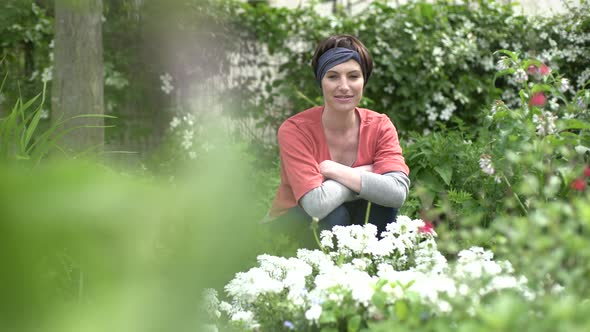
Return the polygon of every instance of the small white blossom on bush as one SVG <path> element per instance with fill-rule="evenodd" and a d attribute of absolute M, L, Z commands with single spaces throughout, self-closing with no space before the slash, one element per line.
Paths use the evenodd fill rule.
<path fill-rule="evenodd" d="M 174 129 L 180 125 L 181 123 L 180 119 L 177 117 L 173 117 L 172 122 L 171 120 L 170 125 L 171 129 Z"/>
<path fill-rule="evenodd" d="M 511 67 L 512 61 L 506 56 L 501 56 L 501 58 L 497 61 L 496 65 L 496 69 L 499 71 L 505 70 Z"/>
<path fill-rule="evenodd" d="M 556 131 L 556 126 L 555 122 L 558 117 L 551 112 L 545 111 L 539 115 L 535 114 L 533 116 L 533 122 L 536 126 L 536 131 L 539 136 L 544 136 L 554 134 Z"/>
<path fill-rule="evenodd" d="M 495 172 L 495 170 L 492 164 L 491 157 L 490 155 L 484 154 L 480 157 L 479 165 L 481 170 L 485 173 L 489 175 L 493 175 Z"/>
<path fill-rule="evenodd" d="M 517 69 L 513 75 L 514 77 L 514 81 L 517 83 L 523 83 L 527 81 L 528 80 L 528 76 L 526 72 L 521 68 Z"/>
<path fill-rule="evenodd" d="M 42 82 L 45 83 L 51 81 L 53 77 L 53 66 L 49 66 L 49 67 L 44 68 L 41 78 Z"/>
<path fill-rule="evenodd" d="M 562 78 L 560 81 L 559 85 L 559 89 L 563 94 L 571 88 L 570 81 L 566 78 Z"/>
<path fill-rule="evenodd" d="M 164 73 L 166 74 L 160 75 L 160 79 L 162 83 L 161 89 L 164 93 L 169 94 L 174 90 L 174 87 L 171 82 L 172 82 L 173 78 L 169 73 Z"/>

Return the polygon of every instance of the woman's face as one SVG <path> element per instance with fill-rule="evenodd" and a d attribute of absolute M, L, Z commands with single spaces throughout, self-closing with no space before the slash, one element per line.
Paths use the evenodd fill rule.
<path fill-rule="evenodd" d="M 359 63 L 352 59 L 333 67 L 326 73 L 321 82 L 325 106 L 329 110 L 340 112 L 345 112 L 353 110 L 360 102 L 362 96 L 364 81 L 361 68 Z"/>

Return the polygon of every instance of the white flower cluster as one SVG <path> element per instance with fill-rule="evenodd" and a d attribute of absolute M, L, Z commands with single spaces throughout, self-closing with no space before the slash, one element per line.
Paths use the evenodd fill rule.
<path fill-rule="evenodd" d="M 269 321 L 272 310 L 282 310 L 276 314 L 277 325 L 303 329 L 313 325 L 320 326 L 321 316 L 333 307 L 354 307 L 366 319 L 383 316 L 382 307 L 372 302 L 375 295 L 384 298 L 387 306 L 395 305 L 398 300 L 418 301 L 430 307 L 433 313 L 445 314 L 451 311 L 455 300 L 469 298 L 470 304 L 477 304 L 481 297 L 492 292 L 509 288 L 531 297 L 526 285 L 526 278 L 513 276 L 513 270 L 509 262 L 494 262 L 491 252 L 476 247 L 460 252 L 457 262 L 449 263 L 438 250 L 434 238 L 436 234 L 432 226 L 418 219 L 413 220 L 405 216 L 399 216 L 395 222 L 387 225 L 386 231 L 377 238 L 377 228 L 373 225 L 335 226 L 332 231 L 324 231 L 320 234 L 322 250 L 299 249 L 296 257 L 288 258 L 265 255 L 258 256 L 259 266 L 238 274 L 224 287 L 230 302 L 211 300 L 234 323 L 251 330 L 260 328 L 259 318 Z"/>
<path fill-rule="evenodd" d="M 448 121 L 452 116 L 457 107 L 454 102 L 444 96 L 440 92 L 436 92 L 433 96 L 432 100 L 437 104 L 442 105 L 442 109 L 439 114 L 437 107 L 433 106 L 429 103 L 425 104 L 427 117 L 430 122 L 433 122 L 439 119 L 443 121 Z M 457 91 L 454 96 L 454 99 L 464 104 L 470 100 L 461 93 Z"/>
<path fill-rule="evenodd" d="M 516 70 L 514 74 L 513 74 L 515 82 L 521 84 L 527 81 L 528 80 L 528 76 L 526 72 L 521 68 L 517 69 L 519 70 Z"/>
<path fill-rule="evenodd" d="M 496 68 L 497 71 L 502 71 L 507 69 L 511 67 L 513 63 L 511 59 L 506 56 L 501 56 L 499 60 L 497 61 Z"/>
<path fill-rule="evenodd" d="M 173 78 L 169 73 L 164 73 L 166 74 L 160 75 L 160 79 L 162 83 L 161 89 L 164 93 L 169 94 L 174 90 L 174 87 L 171 82 L 172 82 Z"/>
<path fill-rule="evenodd" d="M 491 156 L 486 154 L 482 154 L 480 158 L 479 163 L 480 168 L 485 174 L 490 175 L 490 176 L 494 175 L 494 179 L 495 183 L 499 183 L 501 182 L 501 178 L 497 175 L 495 175 L 495 168 L 494 168 L 492 163 Z"/>
<path fill-rule="evenodd" d="M 172 132 L 178 140 L 181 148 L 188 154 L 189 159 L 193 160 L 197 158 L 197 153 L 194 149 L 200 149 L 207 152 L 213 147 L 208 141 L 204 141 L 199 144 L 195 144 L 196 138 L 203 136 L 202 133 L 202 127 L 198 126 L 193 115 L 190 112 L 180 117 L 177 116 L 173 117 L 169 125 Z"/>
<path fill-rule="evenodd" d="M 480 158 L 479 165 L 481 170 L 485 173 L 489 175 L 493 175 L 495 172 L 495 170 L 492 164 L 491 157 L 490 155 L 482 154 Z"/>
<path fill-rule="evenodd" d="M 537 135 L 542 136 L 550 135 L 556 133 L 556 125 L 555 121 L 557 120 L 557 116 L 549 111 L 543 111 L 540 115 L 534 114 L 532 121 L 536 125 L 536 129 Z"/>

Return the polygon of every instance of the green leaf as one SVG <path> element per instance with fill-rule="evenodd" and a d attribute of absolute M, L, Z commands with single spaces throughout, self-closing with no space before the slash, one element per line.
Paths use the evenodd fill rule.
<path fill-rule="evenodd" d="M 453 169 L 447 164 L 443 165 L 445 166 L 438 166 L 434 167 L 435 172 L 437 172 L 443 180 L 447 186 L 449 186 L 452 178 Z"/>
<path fill-rule="evenodd" d="M 535 84 L 532 88 L 532 92 L 533 94 L 539 92 L 547 92 L 552 90 L 552 88 L 550 85 L 544 84 Z"/>
<path fill-rule="evenodd" d="M 577 129 L 581 129 L 590 130 L 590 123 L 585 122 L 575 119 L 568 119 L 560 122 L 560 130 Z"/>
<path fill-rule="evenodd" d="M 395 302 L 394 307 L 394 311 L 396 316 L 400 321 L 404 321 L 408 318 L 409 314 L 409 308 L 408 303 L 404 300 L 400 300 Z"/>
<path fill-rule="evenodd" d="M 372 298 L 372 302 L 379 310 L 384 311 L 387 304 L 387 296 L 384 292 L 380 291 L 378 291 L 373 294 Z"/>
<path fill-rule="evenodd" d="M 508 50 L 502 49 L 495 52 L 494 51 L 494 55 L 501 53 L 506 55 L 510 57 L 514 62 L 518 62 L 518 52 L 515 52 L 517 53 Z"/>
<path fill-rule="evenodd" d="M 323 311 L 320 317 L 319 322 L 322 324 L 326 324 L 335 323 L 337 322 L 337 318 L 333 312 L 331 311 Z"/>
<path fill-rule="evenodd" d="M 33 119 L 32 119 L 27 128 L 23 143 L 23 151 L 27 147 L 33 135 L 33 134 L 36 130 L 42 114 L 42 108 L 45 101 L 46 89 L 46 84 L 44 84 L 42 96 L 42 99 L 37 109 L 35 110 Z"/>
<path fill-rule="evenodd" d="M 347 332 L 356 332 L 360 330 L 362 319 L 360 315 L 355 315 L 348 320 L 347 328 Z"/>

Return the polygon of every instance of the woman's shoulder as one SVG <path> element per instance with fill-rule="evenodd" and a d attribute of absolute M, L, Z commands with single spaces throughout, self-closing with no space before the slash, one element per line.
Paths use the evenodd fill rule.
<path fill-rule="evenodd" d="M 361 117 L 362 121 L 366 123 L 380 123 L 384 121 L 390 121 L 390 119 L 387 114 L 377 112 L 369 109 L 363 108 L 357 108 Z"/>
<path fill-rule="evenodd" d="M 294 115 L 286 119 L 281 125 L 281 127 L 286 126 L 295 126 L 308 125 L 315 126 L 321 123 L 321 116 L 322 106 L 317 106 L 305 110 Z"/>

